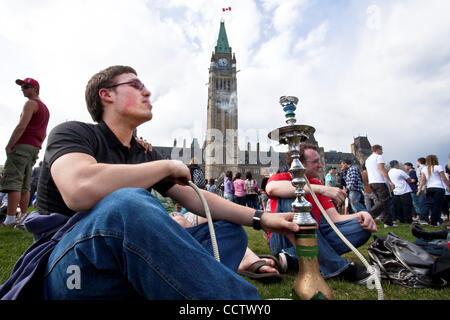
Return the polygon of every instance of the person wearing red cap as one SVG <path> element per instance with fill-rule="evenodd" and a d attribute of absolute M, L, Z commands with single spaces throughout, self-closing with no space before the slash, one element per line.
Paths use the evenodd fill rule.
<path fill-rule="evenodd" d="M 24 96 L 28 99 L 23 108 L 19 122 L 15 128 L 5 149 L 7 154 L 7 159 L 4 166 L 4 175 L 0 182 L 0 190 L 8 193 L 8 199 L 7 216 L 1 226 L 14 226 L 16 221 L 16 213 L 19 202 L 22 218 L 27 212 L 30 196 L 31 174 L 32 168 L 36 161 L 43 142 L 46 136 L 46 132 L 49 119 L 49 111 L 45 104 L 40 100 L 39 95 L 40 85 L 35 79 L 27 78 L 23 80 L 17 79 L 16 84 L 20 85 Z"/>

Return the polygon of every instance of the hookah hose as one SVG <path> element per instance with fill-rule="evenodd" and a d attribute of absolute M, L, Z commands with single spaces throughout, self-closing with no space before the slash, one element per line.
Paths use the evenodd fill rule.
<path fill-rule="evenodd" d="M 205 198 L 201 191 L 192 181 L 188 181 L 188 185 L 192 187 L 198 195 L 199 196 L 204 208 L 208 223 L 213 251 L 214 256 L 217 261 L 220 262 L 220 258 L 214 228 L 209 208 Z"/>
<path fill-rule="evenodd" d="M 379 278 L 377 272 L 378 271 L 375 267 L 370 265 L 364 257 L 345 237 L 335 225 L 329 217 L 320 203 L 316 195 L 312 189 L 307 178 L 305 177 L 306 182 L 313 198 L 320 210 L 322 214 L 325 218 L 332 228 L 341 239 L 358 257 L 363 263 L 366 267 L 368 271 L 371 275 L 367 281 L 367 287 L 370 289 L 376 288 L 378 292 L 378 300 L 384 300 L 383 292 Z M 210 212 L 209 207 L 201 191 L 192 181 L 188 181 L 188 185 L 191 186 L 198 195 L 201 201 L 204 208 L 208 223 L 213 251 L 214 256 L 217 261 L 220 262 L 220 257 L 213 224 L 212 219 Z"/>
<path fill-rule="evenodd" d="M 322 214 L 325 218 L 332 228 L 343 242 L 353 251 L 365 266 L 371 275 L 367 280 L 367 287 L 370 289 L 376 288 L 378 295 L 378 300 L 384 300 L 384 296 L 380 280 L 378 275 L 379 271 L 375 266 L 370 265 L 364 257 L 345 237 L 335 225 L 322 206 L 315 193 L 312 189 L 310 184 L 308 180 L 305 175 L 306 183 L 314 200 L 319 208 Z"/>

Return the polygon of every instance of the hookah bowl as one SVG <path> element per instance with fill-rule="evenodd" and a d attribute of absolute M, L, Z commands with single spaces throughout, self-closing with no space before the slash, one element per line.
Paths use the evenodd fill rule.
<path fill-rule="evenodd" d="M 281 127 L 274 130 L 269 133 L 268 137 L 282 144 L 288 145 L 292 160 L 291 166 L 289 170 L 293 178 L 292 185 L 296 188 L 295 195 L 295 199 L 291 206 L 294 216 L 293 222 L 299 224 L 299 231 L 295 234 L 296 250 L 298 257 L 299 271 L 292 292 L 294 299 L 308 300 L 329 299 L 333 299 L 334 294 L 322 277 L 320 273 L 317 257 L 318 249 L 316 231 L 318 227 L 317 223 L 311 215 L 311 204 L 304 198 L 305 192 L 303 188 L 306 183 L 304 176 L 305 171 L 304 167 L 299 159 L 299 146 L 308 139 L 315 131 L 313 127 L 306 125 L 296 125 L 295 111 L 298 102 L 298 98 L 293 96 L 281 96 L 280 102 L 285 113 L 287 126 Z"/>

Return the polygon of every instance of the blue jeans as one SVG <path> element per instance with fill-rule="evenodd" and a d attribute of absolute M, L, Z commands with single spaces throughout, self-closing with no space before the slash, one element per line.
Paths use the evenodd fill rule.
<path fill-rule="evenodd" d="M 258 209 L 258 195 L 254 194 L 256 195 L 246 195 L 246 206 L 251 208 Z"/>
<path fill-rule="evenodd" d="M 233 194 L 225 193 L 224 196 L 224 198 L 230 201 L 234 202 L 234 196 Z"/>
<path fill-rule="evenodd" d="M 319 267 L 323 278 L 329 278 L 338 275 L 348 267 L 350 262 L 346 259 L 342 258 L 341 255 L 350 251 L 348 247 L 337 235 L 325 219 L 322 216 L 321 222 L 317 230 L 318 256 Z M 371 235 L 370 232 L 362 228 L 356 218 L 334 223 L 344 235 L 355 247 L 359 247 L 367 242 Z M 298 257 L 295 248 L 286 236 L 275 233 L 272 233 L 269 242 L 269 248 L 274 256 L 283 251 L 290 255 L 297 264 Z M 290 205 L 294 199 L 282 199 L 278 198 L 277 212 L 291 212 Z"/>
<path fill-rule="evenodd" d="M 424 208 L 427 213 L 431 210 L 431 219 L 430 223 L 435 226 L 438 222 L 442 224 L 441 214 L 441 210 L 442 202 L 445 196 L 445 189 L 441 188 L 428 188 L 424 203 Z"/>
<path fill-rule="evenodd" d="M 429 214 L 428 210 L 425 206 L 425 191 L 424 193 L 423 189 L 418 198 L 419 199 L 420 213 L 420 219 L 424 221 L 429 221 Z"/>
<path fill-rule="evenodd" d="M 411 196 L 414 210 L 416 214 L 420 216 L 420 213 L 421 211 L 419 197 L 417 195 L 417 191 L 415 192 L 411 192 Z"/>
<path fill-rule="evenodd" d="M 44 295 L 46 299 L 134 299 L 138 298 L 153 299 L 259 299 L 256 288 L 235 273 L 247 248 L 247 236 L 243 227 L 224 221 L 216 221 L 214 225 L 222 263 L 217 262 L 212 255 L 212 249 L 208 227 L 204 224 L 187 229 L 183 228 L 169 216 L 159 201 L 145 189 L 126 188 L 116 191 L 103 199 L 61 239 L 48 260 L 44 278 Z"/>
<path fill-rule="evenodd" d="M 349 191 L 349 201 L 351 205 L 353 211 L 356 213 L 360 211 L 367 211 L 367 210 L 364 205 L 360 202 L 362 194 L 361 192 L 357 191 Z"/>

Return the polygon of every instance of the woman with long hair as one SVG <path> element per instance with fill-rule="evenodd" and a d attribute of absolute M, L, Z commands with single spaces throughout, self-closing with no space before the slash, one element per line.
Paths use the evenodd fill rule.
<path fill-rule="evenodd" d="M 426 188 L 425 200 L 423 207 L 426 213 L 431 209 L 431 226 L 438 226 L 442 223 L 441 214 L 441 207 L 443 199 L 445 195 L 445 189 L 450 190 L 450 183 L 444 173 L 442 166 L 440 166 L 436 155 L 428 155 L 426 158 L 425 166 L 422 171 L 421 179 L 419 185 L 419 189 L 417 192 L 418 197 L 422 191 L 422 188 L 425 184 Z M 428 214 L 425 213 L 424 218 L 428 219 Z"/>
<path fill-rule="evenodd" d="M 243 206 L 246 206 L 246 186 L 245 181 L 241 179 L 241 173 L 237 172 L 233 183 L 235 200 L 236 203 Z"/>

